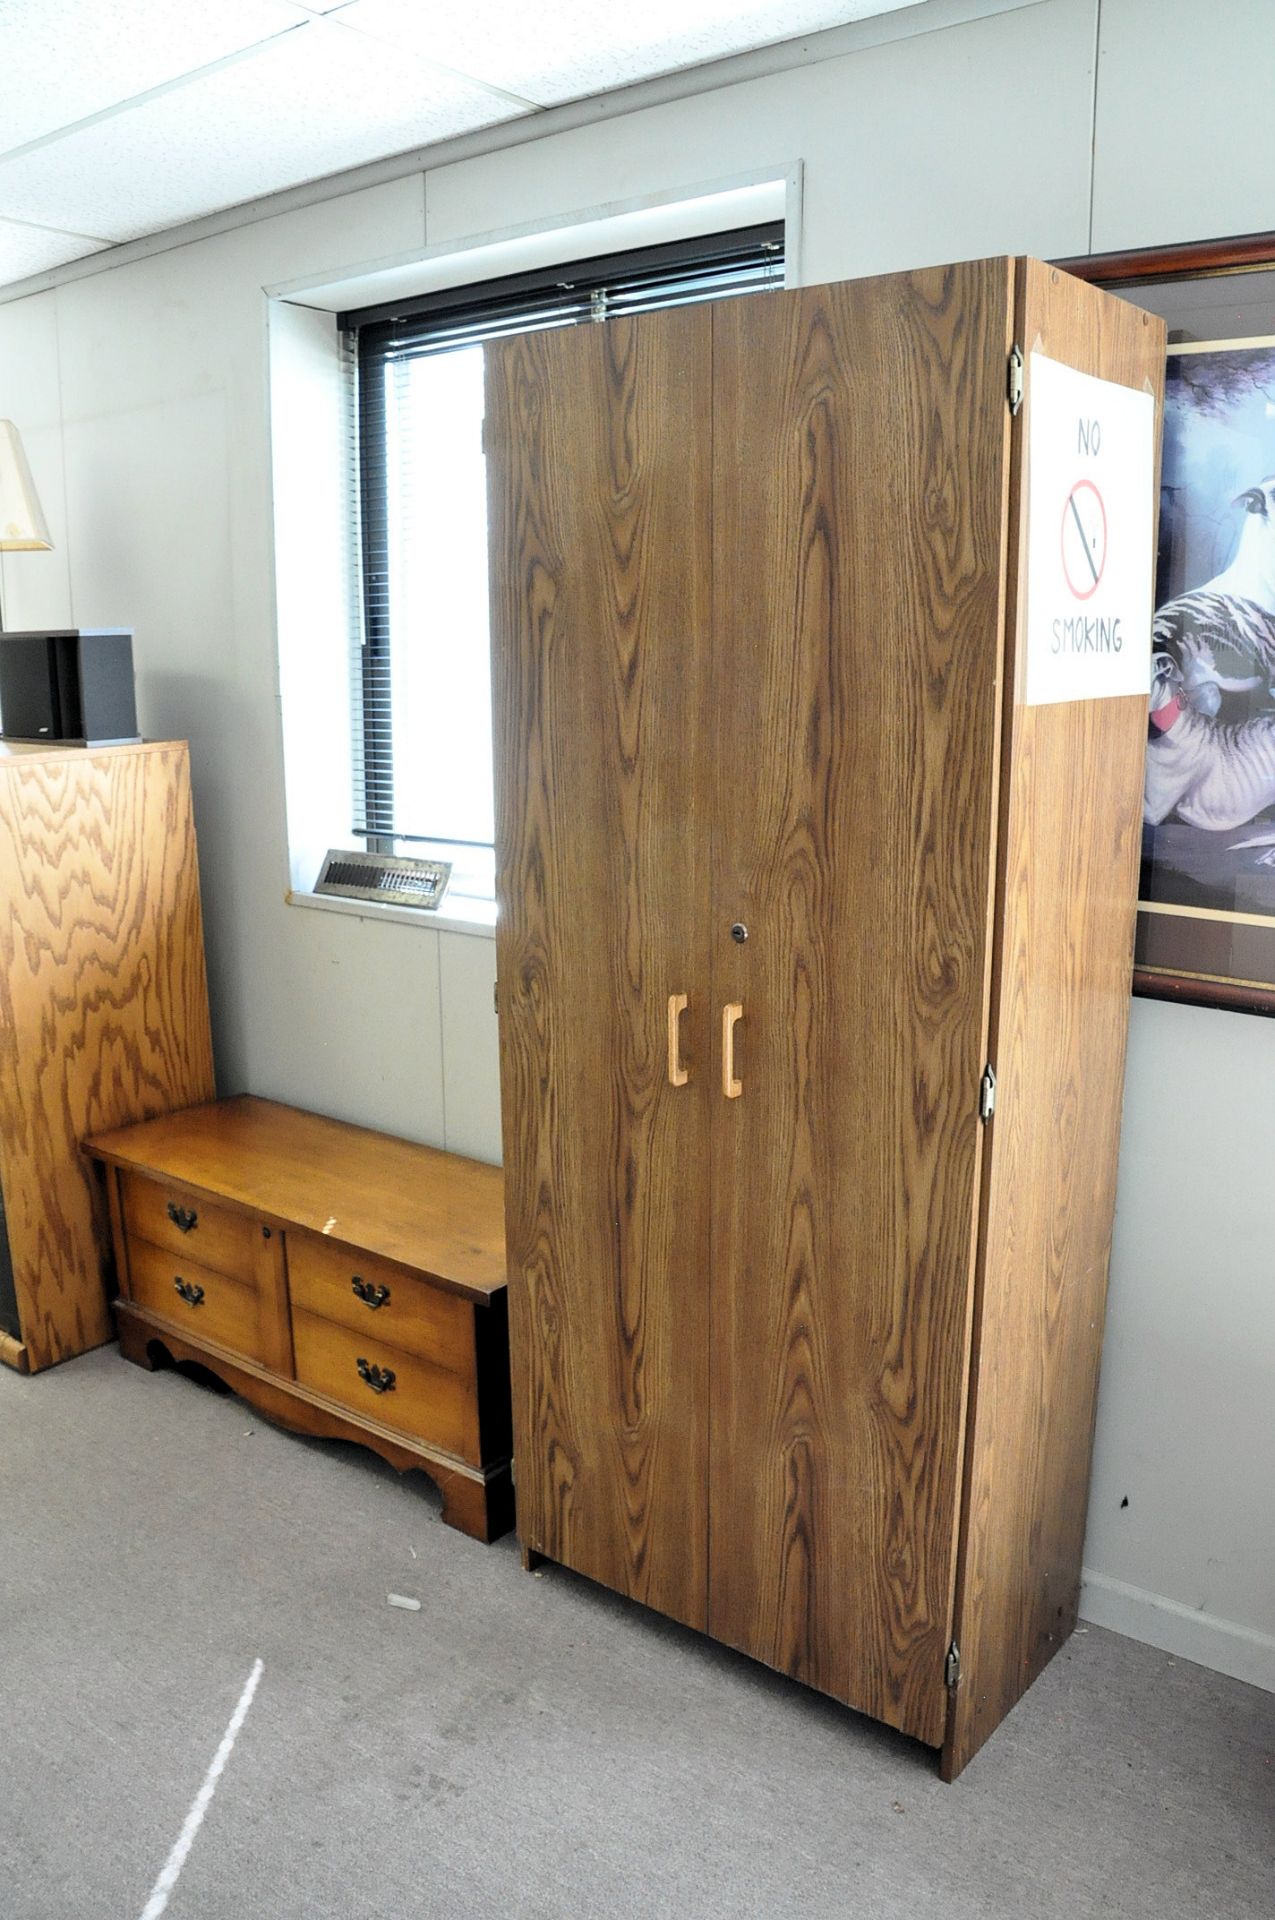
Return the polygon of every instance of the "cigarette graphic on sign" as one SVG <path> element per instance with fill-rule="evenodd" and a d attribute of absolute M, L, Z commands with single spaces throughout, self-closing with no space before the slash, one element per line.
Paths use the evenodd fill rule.
<path fill-rule="evenodd" d="M 1070 490 L 1064 507 L 1061 533 L 1063 573 L 1069 590 L 1077 600 L 1087 600 L 1094 594 L 1101 580 L 1106 561 L 1107 543 L 1107 525 L 1105 508 L 1099 489 L 1088 479 L 1080 479 Z"/>

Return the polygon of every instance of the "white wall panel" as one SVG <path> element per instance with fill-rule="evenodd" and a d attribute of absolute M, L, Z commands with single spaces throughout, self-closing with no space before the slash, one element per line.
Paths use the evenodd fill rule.
<path fill-rule="evenodd" d="M 1098 90 L 1095 138 L 1093 245 L 1099 251 L 1262 231 L 1275 227 L 1275 196 L 1272 191 L 1271 99 L 1275 62 L 1275 9 L 1268 0 L 1103 0 L 1101 23 L 1101 83 Z"/>
<path fill-rule="evenodd" d="M 141 261 L 0 311 L 0 318 L 57 301 L 77 619 L 134 625 L 140 722 L 147 731 L 191 739 L 219 1079 L 224 1090 L 251 1090 L 442 1142 L 442 1078 L 435 934 L 413 943 L 413 930 L 296 911 L 285 906 L 287 875 L 272 578 L 265 283 L 346 256 L 355 243 L 384 254 L 423 242 L 421 182 L 409 179 Z"/>
<path fill-rule="evenodd" d="M 444 1011 L 443 1050 L 446 1145 L 450 1151 L 499 1164 L 502 1152 L 498 1049 L 499 1039 L 493 996 L 496 974 L 496 943 L 490 938 L 442 933 L 438 934 Z"/>
<path fill-rule="evenodd" d="M 56 295 L 51 292 L 0 309 L 0 418 L 12 419 L 19 428 L 53 543 L 52 551 L 0 554 L 0 592 L 4 625 L 11 631 L 68 623 L 72 620 L 71 567 L 65 501 Z"/>
<path fill-rule="evenodd" d="M 1275 1022 L 1209 1009 L 1138 1000 L 1133 1010 L 1110 1296 L 1085 1560 L 1090 1576 L 1087 1613 L 1275 1689 L 1275 1290 L 1271 1286 L 1272 1226 L 1271 1142 L 1275 1135 Z M 1156 1621 L 1152 1596 L 1172 1603 Z"/>

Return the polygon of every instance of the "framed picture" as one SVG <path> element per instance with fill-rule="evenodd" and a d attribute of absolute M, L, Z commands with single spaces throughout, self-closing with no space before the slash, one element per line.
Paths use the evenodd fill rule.
<path fill-rule="evenodd" d="M 1134 990 L 1143 994 L 1275 1014 L 1275 234 L 1062 263 L 1076 275 L 1098 281 L 1164 316 L 1169 327 L 1152 670 Z"/>

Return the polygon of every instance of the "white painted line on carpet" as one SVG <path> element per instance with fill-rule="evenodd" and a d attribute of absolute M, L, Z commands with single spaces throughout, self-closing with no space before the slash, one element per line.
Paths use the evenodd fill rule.
<path fill-rule="evenodd" d="M 246 1717 L 263 1671 L 263 1663 L 259 1657 L 255 1662 L 221 1742 L 172 1849 L 139 1920 L 157 1920 L 167 1907 L 170 1894 L 177 1881 Z"/>

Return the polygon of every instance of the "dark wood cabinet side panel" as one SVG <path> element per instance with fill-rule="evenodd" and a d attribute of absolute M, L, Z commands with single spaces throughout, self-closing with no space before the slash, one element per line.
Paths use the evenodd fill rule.
<path fill-rule="evenodd" d="M 520 1534 L 524 1544 L 697 1627 L 705 1624 L 708 1226 L 705 1140 L 710 1056 L 705 957 L 709 806 L 703 771 L 710 548 L 710 322 L 703 308 L 519 338 L 488 349 L 487 422 L 497 794 L 498 961 L 515 1453 Z M 684 992 L 690 1000 L 680 1026 L 688 1084 L 674 1088 L 667 1078 L 667 999 Z"/>
<path fill-rule="evenodd" d="M 1009 433 L 1004 381 L 1012 315 L 1011 264 L 1003 260 L 723 304 L 715 314 L 715 551 L 719 784 L 713 937 L 714 1001 L 743 1005 L 735 1040 L 741 1097 L 715 1103 L 710 1630 L 733 1645 L 937 1746 L 942 1736 L 964 1412 L 980 1136 L 976 1105 L 986 1037 Z"/>
<path fill-rule="evenodd" d="M 1076 1618 L 1115 1185 L 1129 1001 L 1147 706 L 1143 697 L 1023 705 L 1025 584 L 1020 558 L 1028 513 L 1022 469 L 1031 428 L 1031 371 L 1015 437 L 1011 515 L 1013 604 L 1005 726 L 1000 927 L 992 1044 L 999 1085 L 986 1162 L 964 1510 L 955 1624 L 963 1675 L 952 1701 L 942 1769 L 949 1779 L 959 1772 L 1070 1633 Z M 1164 325 L 1131 305 L 1033 261 L 1022 262 L 1017 332 L 1023 346 L 1103 378 L 1163 395 Z"/>

